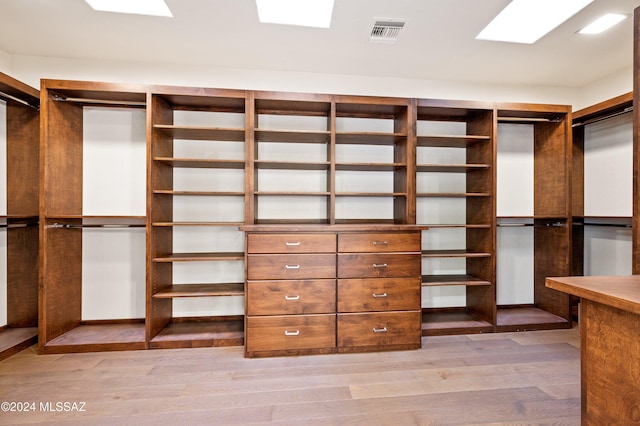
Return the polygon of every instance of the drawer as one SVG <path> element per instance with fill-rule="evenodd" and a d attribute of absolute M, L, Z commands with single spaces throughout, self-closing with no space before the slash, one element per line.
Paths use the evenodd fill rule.
<path fill-rule="evenodd" d="M 249 233 L 247 236 L 247 252 L 264 254 L 275 253 L 335 253 L 336 249 L 336 234 L 286 234 L 273 234 Z"/>
<path fill-rule="evenodd" d="M 247 281 L 247 315 L 277 315 L 323 313 L 335 313 L 336 297 L 336 281 L 332 279 L 325 280 L 297 280 L 275 281 Z"/>
<path fill-rule="evenodd" d="M 338 254 L 338 278 L 367 278 L 404 277 L 419 277 L 421 274 L 421 254 L 382 254 Z"/>
<path fill-rule="evenodd" d="M 337 319 L 337 344 L 339 348 L 399 346 L 421 346 L 421 311 L 406 312 L 360 313 L 338 314 Z"/>
<path fill-rule="evenodd" d="M 421 234 L 418 232 L 389 232 L 387 233 L 342 233 L 338 235 L 338 252 L 352 253 L 367 252 L 421 252 Z"/>
<path fill-rule="evenodd" d="M 245 342 L 246 352 L 292 350 L 330 348 L 335 347 L 336 323 L 335 313 L 331 315 L 304 315 L 261 317 L 247 317 Z"/>
<path fill-rule="evenodd" d="M 338 312 L 357 312 L 388 311 L 419 310 L 421 306 L 421 278 L 369 278 L 367 279 L 339 279 L 337 289 L 338 298 L 337 307 Z"/>
<path fill-rule="evenodd" d="M 268 255 L 247 255 L 247 280 L 303 279 L 322 278 L 335 278 L 336 254 L 280 254 Z"/>

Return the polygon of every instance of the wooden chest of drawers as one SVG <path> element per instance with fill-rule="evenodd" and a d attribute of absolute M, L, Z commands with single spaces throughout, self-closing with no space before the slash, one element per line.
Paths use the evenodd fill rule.
<path fill-rule="evenodd" d="M 330 225 L 289 232 L 283 225 L 274 227 L 263 226 L 243 227 L 247 231 L 246 245 L 245 356 L 250 357 L 407 349 L 419 349 L 421 340 L 421 279 L 420 232 L 392 230 L 381 232 L 378 226 L 375 232 L 367 232 L 360 229 L 354 232 L 342 228 L 335 230 Z"/>

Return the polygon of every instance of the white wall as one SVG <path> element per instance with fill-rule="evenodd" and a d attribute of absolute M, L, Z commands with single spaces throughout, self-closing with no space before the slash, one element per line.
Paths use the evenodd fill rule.
<path fill-rule="evenodd" d="M 572 104 L 575 111 L 623 94 L 633 91 L 633 70 L 631 66 L 604 77 L 586 87 L 582 88 L 577 92 L 577 96 Z"/>
<path fill-rule="evenodd" d="M 554 87 L 505 85 L 470 82 L 444 81 L 413 79 L 389 78 L 349 75 L 306 73 L 251 70 L 230 68 L 150 63 L 83 60 L 14 55 L 10 58 L 13 76 L 37 88 L 41 78 L 65 79 L 148 84 L 162 84 L 207 87 L 345 94 L 435 98 L 469 100 L 524 102 L 570 104 L 578 95 L 579 89 Z"/>
<path fill-rule="evenodd" d="M 11 55 L 1 50 L 0 51 L 0 72 L 4 72 L 6 74 L 11 75 Z"/>

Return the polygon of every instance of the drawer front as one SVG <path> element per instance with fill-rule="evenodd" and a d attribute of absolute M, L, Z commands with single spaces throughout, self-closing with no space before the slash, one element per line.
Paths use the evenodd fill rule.
<path fill-rule="evenodd" d="M 420 252 L 421 248 L 421 235 L 417 232 L 396 232 L 390 233 L 342 233 L 338 235 L 338 251 L 346 253 L 356 253 L 363 252 L 367 253 L 380 252 Z"/>
<path fill-rule="evenodd" d="M 247 255 L 247 280 L 292 279 L 335 278 L 336 254 L 283 254 L 265 255 Z"/>
<path fill-rule="evenodd" d="M 247 352 L 330 348 L 335 347 L 336 323 L 335 315 L 298 315 L 293 316 L 247 317 L 245 343 Z"/>
<path fill-rule="evenodd" d="M 421 274 L 421 258 L 420 254 L 338 254 L 338 278 L 374 278 L 397 277 L 419 277 Z"/>
<path fill-rule="evenodd" d="M 249 233 L 247 236 L 247 253 L 267 254 L 272 253 L 335 253 L 336 249 L 336 234 L 286 234 L 273 234 Z"/>
<path fill-rule="evenodd" d="M 398 345 L 421 345 L 421 315 L 420 311 L 405 312 L 362 313 L 344 314 L 338 314 L 337 323 L 337 343 L 339 348 L 374 346 L 380 347 Z"/>
<path fill-rule="evenodd" d="M 330 313 L 335 312 L 336 288 L 336 281 L 332 279 L 325 280 L 298 280 L 276 281 L 247 281 L 247 315 L 277 315 L 323 313 Z"/>
<path fill-rule="evenodd" d="M 337 306 L 338 312 L 360 312 L 417 310 L 421 309 L 421 278 L 396 278 L 390 279 L 370 278 L 368 279 L 339 279 L 338 284 L 338 301 Z"/>

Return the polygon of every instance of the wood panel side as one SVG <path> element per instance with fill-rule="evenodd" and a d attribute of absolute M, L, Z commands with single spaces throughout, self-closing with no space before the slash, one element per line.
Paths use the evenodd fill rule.
<path fill-rule="evenodd" d="M 7 304 L 9 308 L 7 314 L 7 324 L 11 327 L 36 327 L 38 322 L 38 229 L 35 225 L 23 228 L 15 228 L 7 230 Z"/>
<path fill-rule="evenodd" d="M 568 276 L 571 272 L 570 262 L 571 258 L 570 241 L 569 234 L 571 230 L 566 226 L 539 226 L 534 228 L 534 302 L 537 307 L 570 321 L 570 312 L 569 295 L 545 286 L 546 277 L 561 276 Z"/>
<path fill-rule="evenodd" d="M 82 285 L 82 229 L 47 228 L 50 223 L 44 223 L 44 236 L 42 240 L 41 253 L 43 260 L 41 264 L 40 279 L 39 344 L 40 348 L 49 341 L 74 328 L 81 322 Z"/>
<path fill-rule="evenodd" d="M 37 216 L 39 211 L 38 201 L 39 197 L 39 162 L 40 120 L 38 111 L 31 107 L 10 101 L 7 106 L 7 215 L 16 215 Z"/>
<path fill-rule="evenodd" d="M 583 299 L 581 305 L 581 373 L 582 423 L 590 425 L 617 424 L 637 424 L 640 420 L 638 409 L 640 405 L 640 316 L 602 304 Z"/>
<path fill-rule="evenodd" d="M 568 139 L 566 118 L 558 122 L 536 123 L 534 133 L 534 215 L 539 216 L 548 216 L 563 217 L 568 215 L 568 166 L 567 162 L 570 157 L 568 150 Z"/>
<path fill-rule="evenodd" d="M 41 207 L 45 216 L 76 215 L 82 215 L 83 163 L 83 113 L 82 106 L 72 103 L 55 101 L 48 89 L 43 88 L 42 92 L 41 127 L 41 170 Z"/>

